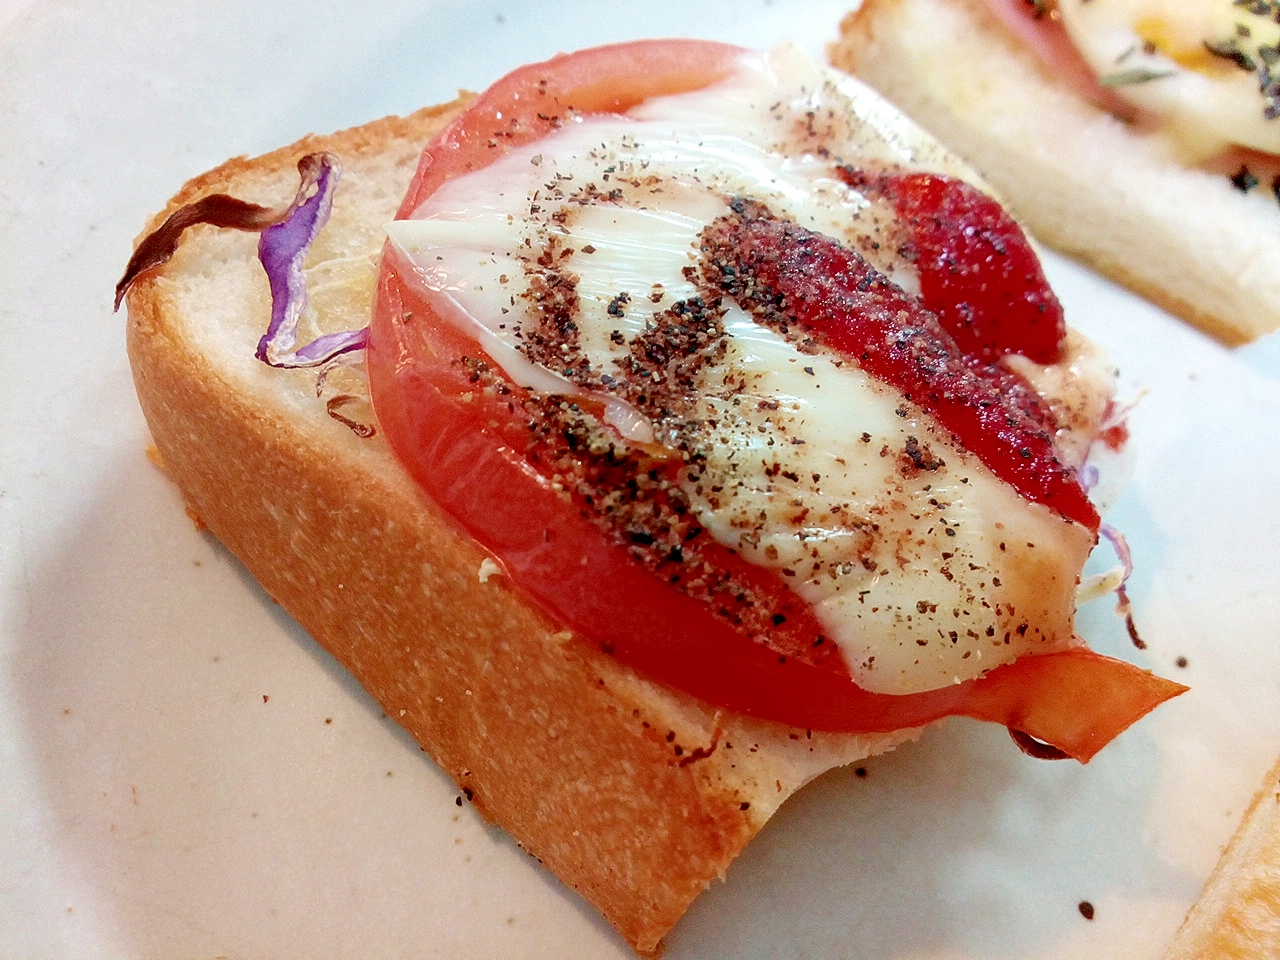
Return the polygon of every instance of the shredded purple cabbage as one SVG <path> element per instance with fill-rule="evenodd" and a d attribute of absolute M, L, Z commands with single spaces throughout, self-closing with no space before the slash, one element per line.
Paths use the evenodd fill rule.
<path fill-rule="evenodd" d="M 1100 480 L 1100 472 L 1097 466 L 1087 462 L 1078 472 L 1078 481 L 1084 491 L 1088 494 L 1096 487 Z"/>
<path fill-rule="evenodd" d="M 1122 567 L 1122 579 L 1119 589 L 1123 589 L 1124 585 L 1133 573 L 1132 555 L 1126 539 L 1118 529 L 1104 523 L 1100 525 L 1099 532 L 1111 545 Z"/>
<path fill-rule="evenodd" d="M 1138 649 L 1146 649 L 1147 645 L 1140 635 L 1133 614 L 1132 605 L 1126 590 L 1127 582 L 1133 571 L 1132 556 L 1127 541 L 1121 532 L 1106 524 L 1101 524 L 1099 533 L 1110 542 L 1122 566 L 1122 578 L 1114 590 L 1117 599 L 1116 612 L 1125 622 L 1127 631 L 1134 646 Z"/>
<path fill-rule="evenodd" d="M 313 367 L 366 346 L 368 328 L 325 334 L 296 350 L 297 325 L 308 302 L 302 263 L 312 242 L 328 220 L 341 167 L 335 157 L 325 152 L 305 155 L 297 161 L 301 183 L 293 200 L 286 207 L 265 207 L 222 194 L 209 195 L 181 207 L 139 242 L 115 291 L 116 310 L 138 277 L 170 260 L 187 228 L 200 224 L 260 233 L 259 257 L 268 278 L 272 299 L 272 315 L 266 334 L 260 339 L 255 357 L 275 367 Z"/>
<path fill-rule="evenodd" d="M 362 349 L 366 345 L 368 328 L 325 334 L 296 350 L 297 326 L 307 304 L 306 282 L 302 266 L 306 253 L 330 216 L 334 191 L 341 171 L 335 159 L 327 154 L 313 154 L 303 159 L 315 162 L 298 165 L 303 178 L 298 194 L 283 220 L 261 231 L 258 254 L 268 278 L 272 300 L 272 315 L 267 331 L 260 340 L 255 354 L 258 359 L 272 366 L 290 368 L 320 365 L 339 355 Z"/>

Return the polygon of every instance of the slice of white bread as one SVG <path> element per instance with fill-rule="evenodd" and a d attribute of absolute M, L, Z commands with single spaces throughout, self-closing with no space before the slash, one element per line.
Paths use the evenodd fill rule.
<path fill-rule="evenodd" d="M 1236 833 L 1207 882 L 1199 899 L 1190 912 L 1164 960 L 1273 960 L 1280 955 L 1280 761 L 1268 774 Z"/>
<path fill-rule="evenodd" d="M 919 731 L 870 736 L 827 736 L 727 715 L 645 680 L 550 623 L 489 571 L 486 556 L 422 496 L 378 433 L 365 438 L 327 412 L 369 424 L 360 380 L 349 372 L 334 374 L 318 397 L 316 371 L 272 369 L 253 358 L 271 311 L 266 278 L 256 256 L 257 235 L 203 226 L 189 229 L 172 261 L 140 277 L 128 292 L 128 345 L 136 386 L 161 459 L 190 508 L 282 605 L 372 693 L 457 782 L 481 813 L 506 828 L 526 850 L 598 908 L 637 951 L 651 953 L 697 895 L 725 869 L 788 796 L 820 772 L 893 747 Z M 298 186 L 297 159 L 307 152 L 328 151 L 344 168 L 331 217 L 308 256 L 308 282 L 319 329 L 356 329 L 368 323 L 384 223 L 393 217 L 427 140 L 465 104 L 460 102 L 322 137 L 312 137 L 258 159 L 236 159 L 188 183 L 149 226 L 202 195 L 224 193 L 270 206 L 289 202 Z"/>
<path fill-rule="evenodd" d="M 867 0 L 843 22 L 841 39 L 829 49 L 833 65 L 861 76 L 978 169 L 1041 240 L 1087 263 L 1231 345 L 1249 341 L 1280 326 L 1280 206 L 1267 188 L 1240 193 L 1227 176 L 1181 166 L 1162 137 L 1141 131 L 1088 104 L 1058 80 L 990 11 L 983 0 Z"/>

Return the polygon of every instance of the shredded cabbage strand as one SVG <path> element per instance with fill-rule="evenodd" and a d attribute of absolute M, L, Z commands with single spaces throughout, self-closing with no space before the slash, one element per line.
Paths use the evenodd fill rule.
<path fill-rule="evenodd" d="M 329 218 L 335 189 L 341 170 L 337 160 L 329 154 L 308 154 L 298 162 L 302 180 L 298 193 L 282 219 L 262 230 L 257 253 L 268 278 L 272 301 L 272 316 L 267 331 L 260 340 L 255 354 L 258 359 L 275 367 L 306 367 L 320 365 L 341 354 L 364 348 L 367 338 L 367 328 L 324 334 L 296 350 L 298 324 L 306 308 L 307 294 L 303 261 L 311 245 Z"/>
<path fill-rule="evenodd" d="M 144 273 L 167 262 L 172 257 L 186 228 L 203 223 L 219 227 L 260 233 L 258 255 L 268 278 L 272 301 L 272 315 L 265 335 L 260 340 L 255 354 L 258 359 L 275 367 L 307 367 L 321 365 L 336 357 L 366 347 L 368 328 L 324 334 L 297 349 L 297 326 L 306 308 L 307 296 L 303 261 L 309 248 L 329 218 L 341 167 L 335 155 L 314 152 L 298 159 L 300 185 L 290 204 L 280 207 L 266 207 L 223 194 L 208 195 L 181 207 L 139 242 L 115 291 L 115 306 L 117 310 L 134 281 Z"/>

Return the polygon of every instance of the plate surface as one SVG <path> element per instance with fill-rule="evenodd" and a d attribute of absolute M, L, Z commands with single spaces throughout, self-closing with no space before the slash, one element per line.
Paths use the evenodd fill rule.
<path fill-rule="evenodd" d="M 112 289 L 142 222 L 187 178 L 223 160 L 480 88 L 514 65 L 589 44 L 649 35 L 707 36 L 762 47 L 788 37 L 816 56 L 833 36 L 846 4 L 821 0 L 629 4 L 585 2 L 284 2 L 137 0 L 112 4 L 11 0 L 0 7 L 0 667 L 0 955 L 36 958 L 222 957 L 627 958 L 628 950 L 591 910 L 458 799 L 454 787 L 217 544 L 186 521 L 178 495 L 143 455 L 149 439 L 132 391 Z M 869 958 L 892 960 L 1159 958 L 1280 746 L 1280 500 L 1280 349 L 1275 338 L 1231 352 L 1064 260 L 1046 262 L 1073 322 L 1105 344 L 1120 365 L 1126 392 L 1144 394 L 1133 420 L 1136 475 L 1109 518 L 1129 535 L 1138 568 L 1130 589 L 1147 650 L 1135 651 L 1106 600 L 1084 609 L 1079 626 L 1094 645 L 1191 684 L 1194 690 L 1138 725 L 1087 767 L 1030 761 L 1001 732 L 958 720 L 892 755 L 823 778 L 794 799 L 670 937 L 668 958 Z"/>

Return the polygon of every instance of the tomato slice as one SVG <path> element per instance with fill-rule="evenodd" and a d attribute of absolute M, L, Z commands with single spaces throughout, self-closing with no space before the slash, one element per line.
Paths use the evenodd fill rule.
<path fill-rule="evenodd" d="M 673 588 L 665 575 L 638 562 L 626 543 L 603 533 L 583 505 L 557 488 L 540 463 L 523 416 L 522 389 L 494 377 L 479 347 L 446 318 L 453 305 L 417 282 L 389 246 L 382 264 L 368 350 L 370 385 L 380 425 L 397 455 L 427 495 L 467 533 L 500 560 L 510 581 L 548 616 L 647 676 L 729 710 L 811 729 L 872 732 L 915 727 L 949 715 L 964 715 L 1008 725 L 1083 761 L 1144 713 L 1183 689 L 1128 664 L 1079 649 L 1016 661 L 975 680 L 915 695 L 869 693 L 852 682 L 841 658 L 821 649 L 821 630 L 807 607 L 774 572 L 752 566 L 705 537 L 692 539 L 690 548 L 747 587 L 772 620 L 767 636 L 739 625 L 737 611 Z M 690 41 L 649 41 L 586 51 L 523 68 L 497 83 L 428 147 L 401 210 L 407 216 L 441 183 L 491 162 L 509 145 L 533 142 L 564 121 L 568 111 L 620 111 L 650 96 L 704 87 L 730 74 L 743 52 L 737 48 Z"/>

